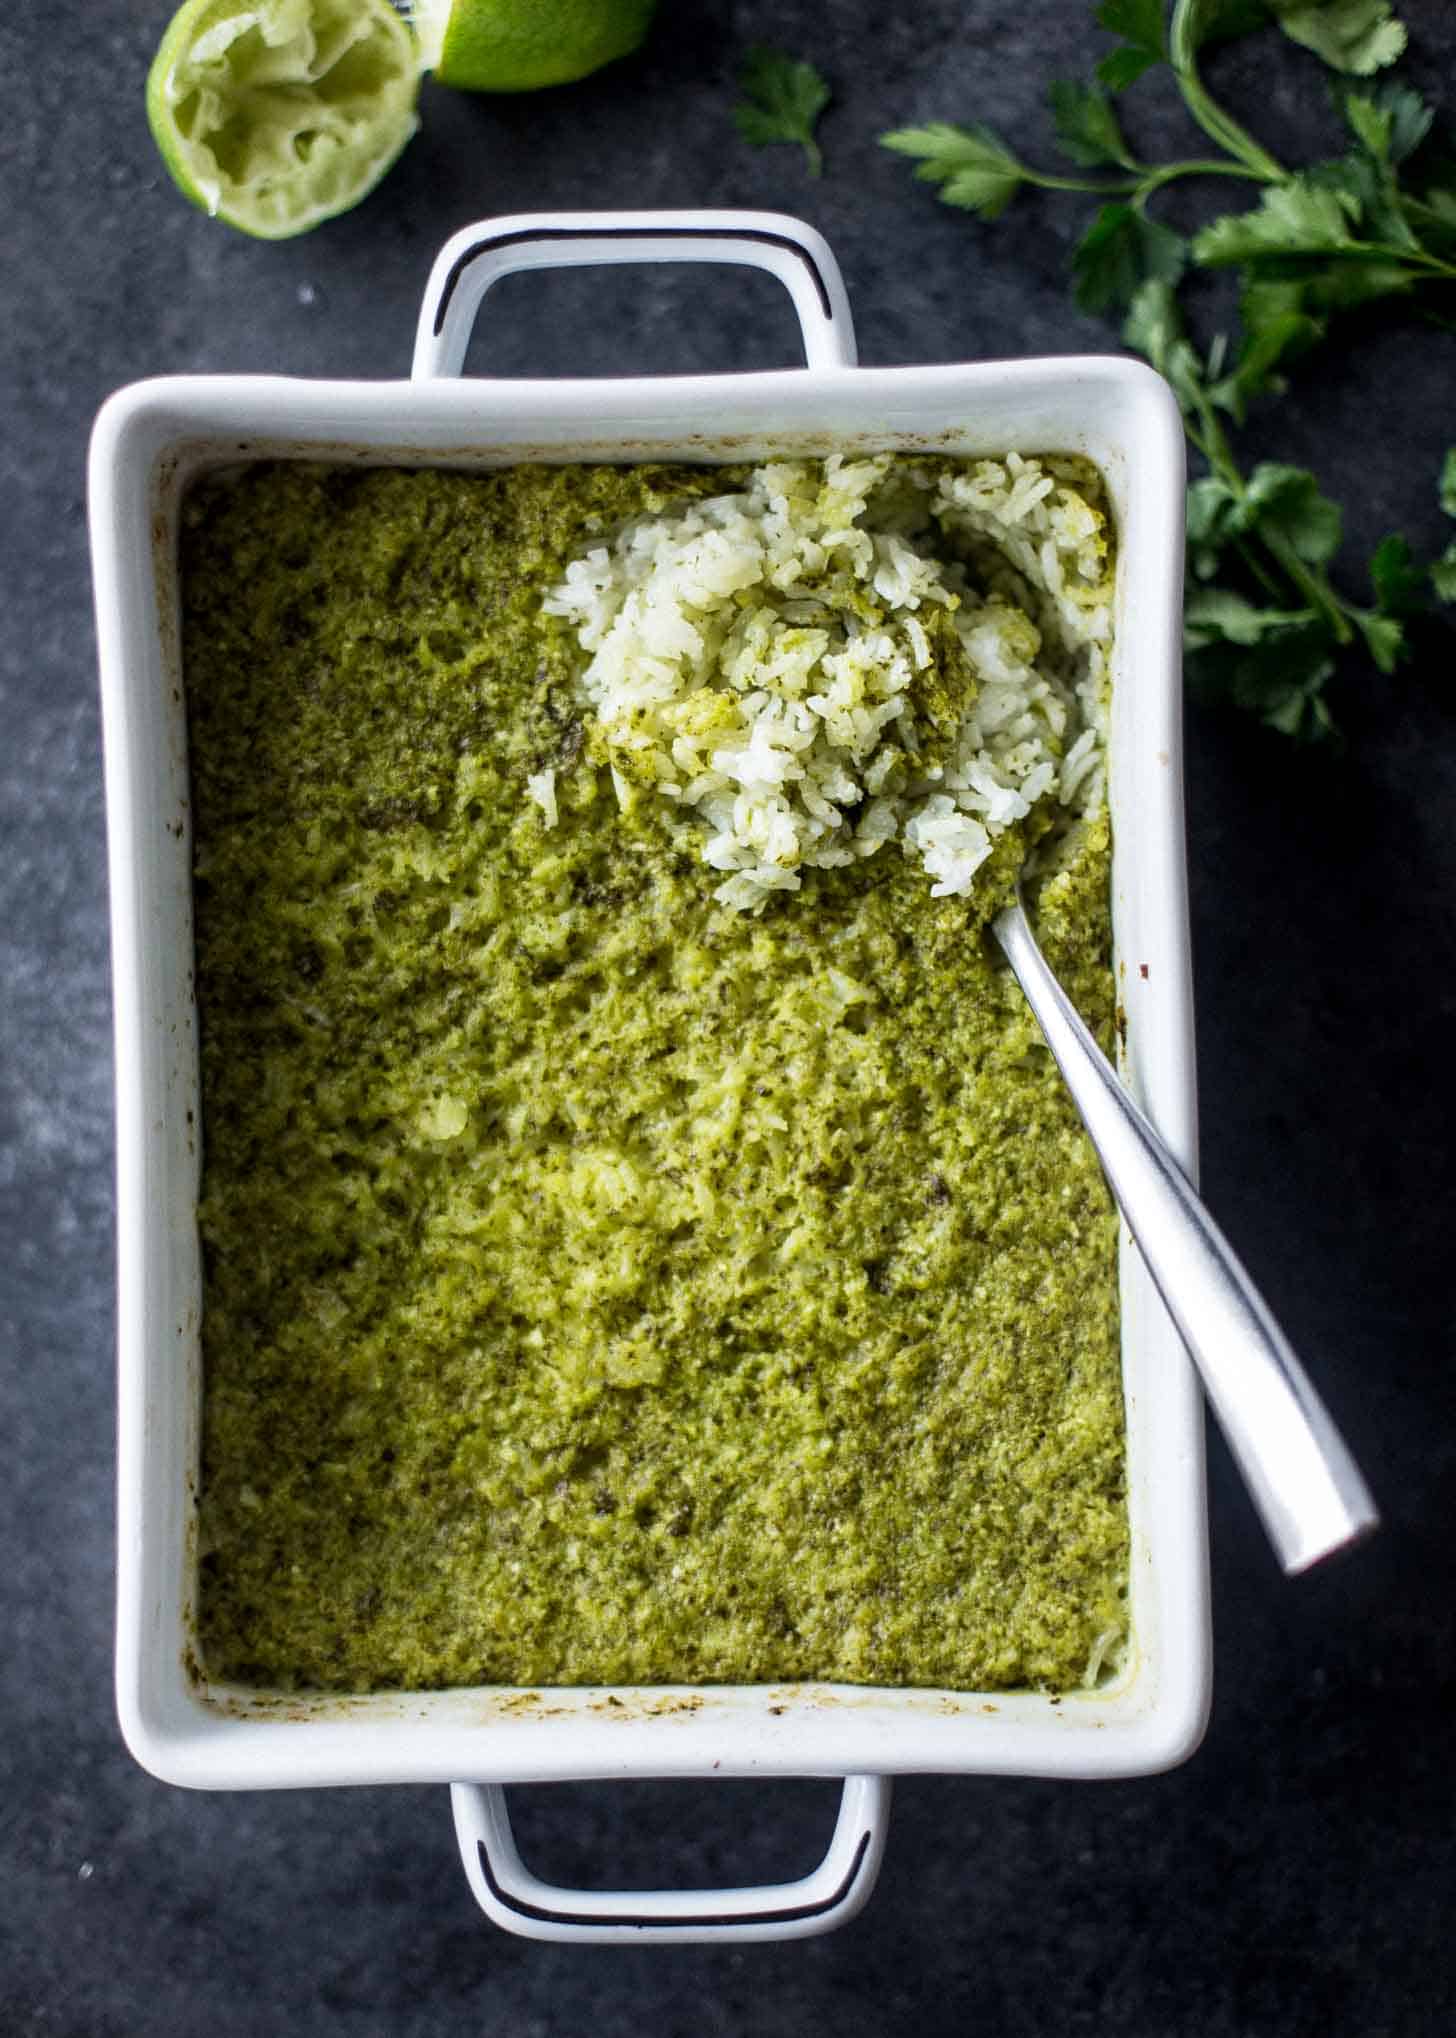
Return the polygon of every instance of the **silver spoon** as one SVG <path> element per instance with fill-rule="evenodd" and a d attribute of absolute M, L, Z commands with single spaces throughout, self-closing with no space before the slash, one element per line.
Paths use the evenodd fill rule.
<path fill-rule="evenodd" d="M 1296 1574 L 1371 1531 L 1380 1518 L 1351 1455 L 1266 1305 L 1169 1150 L 1121 1083 L 1047 964 L 1028 922 L 1018 886 L 1016 902 L 997 916 L 991 926 L 1055 1058 L 1154 1283 L 1197 1367 L 1284 1570 Z"/>

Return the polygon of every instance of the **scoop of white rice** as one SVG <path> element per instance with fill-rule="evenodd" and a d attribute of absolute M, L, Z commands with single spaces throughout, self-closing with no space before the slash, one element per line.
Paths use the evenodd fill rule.
<path fill-rule="evenodd" d="M 745 489 L 635 520 L 569 566 L 544 608 L 572 622 L 587 660 L 579 683 L 604 739 L 619 791 L 650 786 L 682 810 L 705 863 L 725 874 L 715 896 L 727 907 L 758 912 L 775 892 L 798 889 L 803 869 L 850 864 L 896 841 L 921 860 L 937 896 L 968 894 L 997 837 L 1045 800 L 1079 811 L 1100 797 L 1112 578 L 1109 534 L 1076 462 L 1007 457 L 921 466 L 890 456 L 773 462 L 752 469 Z M 533 780 L 529 792 L 555 826 L 555 789 Z"/>

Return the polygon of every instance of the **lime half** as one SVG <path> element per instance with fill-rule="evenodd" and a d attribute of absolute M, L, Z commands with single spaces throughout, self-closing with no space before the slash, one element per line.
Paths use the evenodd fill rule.
<path fill-rule="evenodd" d="M 354 205 L 378 182 L 415 132 L 420 60 L 413 33 L 388 0 L 186 0 L 165 34 L 149 76 L 146 102 L 152 134 L 171 174 L 186 196 L 205 211 L 256 237 L 275 240 L 298 234 Z"/>
<path fill-rule="evenodd" d="M 422 68 L 432 71 L 439 84 L 475 91 L 508 93 L 530 91 L 573 82 L 636 49 L 646 34 L 657 0 L 408 0 L 409 12 L 420 40 Z"/>

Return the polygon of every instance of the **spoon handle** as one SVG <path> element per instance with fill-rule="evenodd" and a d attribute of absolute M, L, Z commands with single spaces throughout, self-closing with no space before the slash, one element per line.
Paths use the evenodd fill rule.
<path fill-rule="evenodd" d="M 992 927 L 1054 1055 L 1153 1281 L 1195 1363 L 1285 1572 L 1299 1572 L 1376 1527 L 1379 1518 L 1367 1487 L 1337 1429 L 1264 1302 L 1175 1159 L 1122 1084 L 1047 964 L 1019 903 L 998 915 Z"/>

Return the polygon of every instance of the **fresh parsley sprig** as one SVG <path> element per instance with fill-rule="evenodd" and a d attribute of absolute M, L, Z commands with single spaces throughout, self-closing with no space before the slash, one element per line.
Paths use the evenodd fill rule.
<path fill-rule="evenodd" d="M 1284 391 L 1288 369 L 1323 340 L 1336 313 L 1384 297 L 1404 297 L 1438 319 L 1456 312 L 1456 193 L 1426 149 L 1434 112 L 1406 85 L 1372 76 L 1402 53 L 1406 35 L 1388 0 L 1174 0 L 1102 0 L 1095 19 L 1119 39 L 1089 83 L 1054 83 L 1048 96 L 1059 150 L 1081 174 L 1048 173 L 1021 160 L 990 127 L 934 123 L 884 134 L 884 146 L 910 156 L 944 201 L 995 220 L 1024 187 L 1092 194 L 1104 201 L 1073 253 L 1074 296 L 1087 311 L 1125 314 L 1124 339 L 1169 378 L 1207 473 L 1189 489 L 1190 588 L 1185 620 L 1190 683 L 1233 700 L 1293 737 L 1317 741 L 1337 733 L 1325 694 L 1341 653 L 1359 644 L 1383 674 L 1405 655 L 1407 625 L 1432 599 L 1456 600 L 1456 542 L 1427 570 L 1398 533 L 1383 539 L 1370 560 L 1371 602 L 1350 601 L 1329 578 L 1342 535 L 1342 515 L 1308 471 L 1262 459 L 1247 469 L 1230 438 L 1257 399 Z M 1351 139 L 1339 159 L 1291 170 L 1268 151 L 1206 88 L 1198 59 L 1213 44 L 1273 23 L 1337 72 L 1334 97 Z M 1190 114 L 1220 153 L 1152 165 L 1133 154 L 1116 115 L 1115 97 L 1159 66 L 1169 71 Z M 1183 179 L 1238 179 L 1260 187 L 1254 204 L 1207 224 L 1192 240 L 1149 212 L 1150 201 Z M 1236 270 L 1240 284 L 1238 328 L 1201 353 L 1186 328 L 1178 292 L 1193 268 Z M 1442 472 L 1441 505 L 1456 517 L 1456 452 Z"/>
<path fill-rule="evenodd" d="M 1097 313 L 1128 301 L 1138 282 L 1151 275 L 1176 284 L 1187 265 L 1187 247 L 1183 237 L 1147 215 L 1146 203 L 1162 187 L 1188 175 L 1254 177 L 1249 167 L 1221 160 L 1193 159 L 1155 166 L 1139 162 L 1127 149 L 1110 102 L 1097 86 L 1056 83 L 1050 92 L 1053 114 L 1063 153 L 1082 166 L 1113 165 L 1125 174 L 1084 178 L 1043 171 L 1017 158 L 990 128 L 939 123 L 894 130 L 880 137 L 885 147 L 917 159 L 916 177 L 938 186 L 942 201 L 994 221 L 1023 187 L 1099 195 L 1108 200 L 1074 254 L 1075 297 L 1082 308 Z"/>
<path fill-rule="evenodd" d="M 831 87 L 813 65 L 764 46 L 751 48 L 740 71 L 739 82 L 743 98 L 733 107 L 733 118 L 742 138 L 755 146 L 785 143 L 800 145 L 804 149 L 809 175 L 817 177 L 822 173 L 822 155 L 816 136 L 817 122 L 832 100 Z"/>
<path fill-rule="evenodd" d="M 1186 431 L 1209 468 L 1189 489 L 1187 522 L 1189 581 L 1184 620 L 1188 680 L 1195 693 L 1232 700 L 1281 732 L 1307 742 L 1337 734 L 1325 695 L 1340 651 L 1360 640 L 1379 671 L 1391 673 L 1405 650 L 1404 621 L 1425 606 L 1425 584 L 1403 537 L 1385 538 L 1369 562 L 1374 601 L 1368 606 L 1349 601 L 1331 582 L 1328 570 L 1341 544 L 1344 517 L 1307 469 L 1264 460 L 1246 473 L 1234 453 L 1219 412 L 1218 382 L 1185 331 L 1176 296 L 1168 284 L 1151 280 L 1138 289 L 1123 336 L 1169 379 L 1184 413 Z"/>

